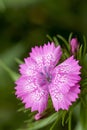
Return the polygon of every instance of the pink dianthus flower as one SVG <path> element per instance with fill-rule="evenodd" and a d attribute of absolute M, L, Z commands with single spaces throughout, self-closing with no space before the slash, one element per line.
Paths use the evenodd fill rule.
<path fill-rule="evenodd" d="M 16 88 L 15 86 L 17 98 L 20 98 L 25 105 L 25 108 L 31 108 L 31 111 L 38 111 L 40 115 L 47 107 L 48 102 L 48 98 L 52 97 L 51 98 L 53 103 L 53 106 L 57 112 L 59 109 L 68 110 L 70 105 L 78 98 L 78 94 L 80 93 L 80 87 L 79 82 L 81 78 L 79 77 L 81 67 L 79 65 L 77 60 L 75 60 L 73 56 L 70 57 L 63 62 L 58 65 L 57 65 L 62 53 L 60 46 L 55 47 L 54 43 L 49 43 L 48 41 L 48 44 L 44 44 L 43 46 L 32 48 L 32 50 L 30 54 L 29 53 L 29 57 L 24 59 L 25 63 L 20 65 L 20 71 L 21 75 L 19 79 L 16 82 Z"/>

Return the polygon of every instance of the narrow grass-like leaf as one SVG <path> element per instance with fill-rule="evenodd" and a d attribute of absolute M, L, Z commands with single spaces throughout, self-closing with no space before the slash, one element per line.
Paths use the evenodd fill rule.
<path fill-rule="evenodd" d="M 84 40 L 83 45 L 83 57 L 87 52 L 87 45 L 86 38 L 87 37 L 83 36 L 83 42 Z"/>
<path fill-rule="evenodd" d="M 59 113 L 58 117 L 50 129 L 51 130 L 55 130 L 56 126 L 58 125 L 58 121 L 59 121 L 63 114 L 63 110 L 61 113 Z"/>
<path fill-rule="evenodd" d="M 19 74 L 13 71 L 7 66 L 5 64 L 1 59 L 0 61 L 0 65 L 9 75 L 13 80 L 14 81 L 16 81 L 18 79 L 19 75 Z"/>
<path fill-rule="evenodd" d="M 73 33 L 71 32 L 69 36 L 68 40 L 69 44 L 72 38 Z"/>
<path fill-rule="evenodd" d="M 78 122 L 74 130 L 82 130 L 81 124 L 82 123 Z"/>
<path fill-rule="evenodd" d="M 53 37 L 54 42 L 57 47 L 59 44 L 59 42 L 57 38 L 55 37 Z"/>
<path fill-rule="evenodd" d="M 15 61 L 19 64 L 23 64 L 23 60 L 22 62 L 19 58 L 15 58 Z"/>
<path fill-rule="evenodd" d="M 80 116 L 81 126 L 82 124 L 82 130 L 87 130 L 87 104 L 85 104 L 81 103 Z M 83 97 L 84 99 L 83 98 L 84 102 L 87 102 L 86 97 Z"/>
<path fill-rule="evenodd" d="M 62 126 L 64 126 L 65 118 L 65 117 L 67 113 L 67 111 L 64 111 L 62 117 Z"/>
<path fill-rule="evenodd" d="M 71 122 L 72 112 L 70 110 L 69 114 L 68 125 L 68 130 L 71 130 Z"/>
<path fill-rule="evenodd" d="M 22 44 L 23 43 L 19 43 L 11 47 L 2 53 L 1 52 L 0 59 L 2 59 L 2 61 L 8 65 L 8 66 L 13 67 L 15 62 L 16 61 L 14 61 L 16 57 L 19 58 L 23 55 L 27 48 L 27 47 Z"/>
<path fill-rule="evenodd" d="M 77 54 L 77 59 L 81 61 L 80 62 L 82 61 L 82 51 L 83 45 L 81 45 Z"/>
<path fill-rule="evenodd" d="M 87 77 L 86 73 L 87 69 L 87 54 L 85 54 L 82 58 L 82 64 L 84 72 L 84 73 L 86 76 Z"/>
<path fill-rule="evenodd" d="M 57 35 L 57 37 L 63 41 L 66 48 L 69 53 L 70 49 L 69 44 L 65 38 L 60 35 Z"/>
<path fill-rule="evenodd" d="M 44 119 L 42 119 L 33 123 L 29 124 L 28 123 L 28 128 L 24 130 L 39 130 L 39 129 L 44 127 L 50 124 L 55 121 L 58 117 L 58 115 L 59 117 L 61 112 L 57 112 L 55 113 L 54 113 L 48 117 L 47 117 Z"/>
<path fill-rule="evenodd" d="M 47 34 L 46 36 L 52 43 L 53 41 L 53 40 L 50 36 L 50 35 Z"/>

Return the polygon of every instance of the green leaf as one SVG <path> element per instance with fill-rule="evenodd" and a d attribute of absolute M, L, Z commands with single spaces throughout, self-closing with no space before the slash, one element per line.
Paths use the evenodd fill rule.
<path fill-rule="evenodd" d="M 23 60 L 22 62 L 19 58 L 15 58 L 15 61 L 19 64 L 23 64 Z"/>
<path fill-rule="evenodd" d="M 71 32 L 69 36 L 68 40 L 69 44 L 72 38 L 73 33 Z"/>
<path fill-rule="evenodd" d="M 87 54 L 85 54 L 82 59 L 83 63 L 84 64 L 82 64 L 86 72 L 87 70 Z"/>
<path fill-rule="evenodd" d="M 85 96 L 84 95 L 83 99 L 85 103 L 85 105 L 82 101 L 81 103 L 80 112 L 80 119 L 82 127 L 82 130 L 87 130 L 87 103 L 86 105 L 87 99 L 86 100 L 87 97 Z"/>
<path fill-rule="evenodd" d="M 83 36 L 83 42 L 84 40 L 83 45 L 83 57 L 87 52 L 87 45 L 86 38 L 87 37 Z"/>
<path fill-rule="evenodd" d="M 82 130 L 81 124 L 82 123 L 78 122 L 75 128 L 75 130 Z"/>
<path fill-rule="evenodd" d="M 13 67 L 14 63 L 14 61 L 16 57 L 19 58 L 23 55 L 21 54 L 25 54 L 24 53 L 27 48 L 21 43 L 19 43 L 11 47 L 5 51 L 1 54 L 0 55 L 0 59 L 4 60 L 2 61 L 5 62 L 8 66 L 12 67 L 11 66 Z"/>
<path fill-rule="evenodd" d="M 68 123 L 68 130 L 71 130 L 71 122 L 72 112 L 70 110 L 69 114 Z"/>
<path fill-rule="evenodd" d="M 65 117 L 67 113 L 67 111 L 64 111 L 62 117 L 62 126 L 64 126 L 65 118 Z"/>
<path fill-rule="evenodd" d="M 57 35 L 57 37 L 63 41 L 66 48 L 69 54 L 70 50 L 69 44 L 65 38 L 60 35 Z"/>
<path fill-rule="evenodd" d="M 81 61 L 79 62 L 82 62 L 82 54 L 83 50 L 82 52 L 83 45 L 81 45 L 77 54 L 77 59 Z"/>
<path fill-rule="evenodd" d="M 24 53 L 26 49 L 26 45 L 25 47 L 22 43 L 19 43 L 9 48 L 2 53 L 0 55 L 0 67 L 1 65 L 0 70 L 0 76 L 3 75 L 4 71 L 2 70 L 4 70 L 9 74 L 13 81 L 14 81 L 19 77 L 18 73 L 14 72 L 11 68 L 14 68 L 16 62 L 15 61 L 15 57 L 16 57 L 20 58 Z M 3 79 L 3 77 L 0 78 Z"/>
<path fill-rule="evenodd" d="M 87 77 L 81 80 L 81 86 L 85 86 L 86 83 L 87 85 Z"/>
<path fill-rule="evenodd" d="M 54 42 L 56 46 L 60 45 L 57 38 L 55 37 L 53 37 Z"/>
<path fill-rule="evenodd" d="M 63 110 L 61 113 L 60 112 L 56 120 L 53 124 L 51 128 L 49 129 L 51 130 L 55 130 L 57 128 L 58 124 L 59 121 L 63 114 Z"/>
<path fill-rule="evenodd" d="M 48 117 L 47 117 L 44 119 L 42 119 L 38 121 L 36 121 L 33 123 L 28 124 L 28 128 L 24 130 L 37 130 L 46 126 L 50 124 L 55 121 L 58 117 L 59 116 L 61 115 L 61 111 L 59 112 L 53 113 L 53 114 Z M 22 130 L 22 129 L 21 128 L 21 130 Z"/>
<path fill-rule="evenodd" d="M 49 42 L 53 42 L 53 40 L 50 35 L 47 34 L 46 37 L 51 41 Z"/>
<path fill-rule="evenodd" d="M 1 59 L 0 62 L 0 67 L 2 67 L 9 75 L 13 80 L 14 81 L 15 81 L 19 78 L 19 74 L 18 74 L 10 69 L 9 67 L 5 65 L 5 64 Z"/>

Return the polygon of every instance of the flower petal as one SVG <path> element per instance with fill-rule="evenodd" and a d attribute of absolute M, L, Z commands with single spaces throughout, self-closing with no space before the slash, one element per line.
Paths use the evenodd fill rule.
<path fill-rule="evenodd" d="M 36 62 L 40 70 L 41 67 L 42 68 L 47 67 L 48 68 L 53 66 L 54 67 L 56 65 L 60 58 L 62 54 L 62 52 L 60 46 L 56 47 L 55 46 L 53 42 L 51 43 L 48 42 L 48 44 L 44 44 L 44 45 L 42 48 L 41 46 L 39 47 L 36 46 L 35 48 L 32 48 L 32 52 L 30 53 L 30 57 Z"/>
<path fill-rule="evenodd" d="M 51 84 L 49 88 L 49 90 L 51 86 L 57 86 L 59 92 L 65 93 L 68 92 L 71 87 L 75 86 L 75 84 L 77 84 L 80 80 L 81 79 L 79 75 L 80 73 L 80 68 L 81 68 L 78 64 L 78 62 L 74 59 L 72 58 L 74 57 L 71 57 L 69 58 L 58 66 L 54 68 L 56 69 L 53 70 L 53 78 Z"/>
<path fill-rule="evenodd" d="M 46 90 L 46 86 L 40 86 L 38 82 L 38 76 L 34 77 L 26 76 L 21 76 L 16 82 L 17 86 L 15 87 L 16 91 L 16 93 L 14 93 L 18 96 L 17 97 L 21 99 L 24 104 L 25 102 L 25 108 L 32 108 L 32 111 L 36 111 L 36 110 L 40 113 L 44 111 L 46 109 L 48 98 L 48 90 Z"/>
<path fill-rule="evenodd" d="M 62 94 L 64 93 L 59 92 L 58 88 L 56 86 L 50 89 L 50 94 L 52 99 L 53 105 L 56 111 L 60 110 L 58 109 L 68 110 L 69 106 L 73 103 L 72 102 L 76 101 L 77 97 L 78 99 L 78 95 L 80 92 L 79 86 L 80 87 L 79 85 L 76 85 L 72 87 L 68 92 L 69 93 Z"/>
<path fill-rule="evenodd" d="M 39 111 L 37 112 L 41 113 L 46 109 L 48 100 L 48 92 L 47 91 L 42 89 L 43 88 L 38 88 L 38 89 L 34 91 L 27 96 L 26 97 L 23 101 L 25 104 L 25 108 L 30 108 L 31 107 L 32 108 L 31 111 Z"/>
<path fill-rule="evenodd" d="M 30 57 L 35 61 L 39 69 L 43 68 L 43 64 L 44 66 L 43 61 L 43 50 L 42 46 L 38 47 L 37 45 L 35 48 L 32 48 L 32 52 L 30 53 Z"/>
<path fill-rule="evenodd" d="M 78 61 L 73 58 L 75 57 L 72 56 L 66 60 L 58 66 L 57 71 L 60 73 L 66 73 L 70 74 L 68 73 L 75 74 L 80 74 L 80 72 L 81 66 L 79 66 Z"/>
<path fill-rule="evenodd" d="M 32 76 L 36 75 L 36 74 L 38 70 L 38 69 L 35 62 L 30 58 L 25 58 L 25 63 L 20 65 L 20 69 L 19 70 L 22 75 L 27 76 Z"/>
<path fill-rule="evenodd" d="M 46 44 L 43 46 L 44 58 L 44 64 L 46 67 L 50 66 L 50 68 L 53 64 L 53 67 L 56 65 L 60 58 L 62 54 L 62 52 L 60 46 L 55 47 L 54 43 L 52 42 L 50 45 L 49 41 L 47 45 Z"/>
<path fill-rule="evenodd" d="M 36 85 L 36 80 L 35 79 L 31 77 L 27 77 L 21 76 L 16 82 L 17 86 L 15 87 L 16 91 L 16 93 L 14 93 L 18 96 L 16 97 L 23 98 L 24 96 L 25 95 L 26 95 L 32 92 L 33 91 L 35 91 L 39 85 L 37 83 Z"/>

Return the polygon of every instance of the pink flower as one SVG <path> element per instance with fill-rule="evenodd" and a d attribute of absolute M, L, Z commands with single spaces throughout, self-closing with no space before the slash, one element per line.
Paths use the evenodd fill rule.
<path fill-rule="evenodd" d="M 61 64 L 57 65 L 60 58 L 62 54 L 60 46 L 55 47 L 54 43 L 49 43 L 48 41 L 48 44 L 43 46 L 32 48 L 32 52 L 28 55 L 31 55 L 23 61 L 25 61 L 25 63 L 20 65 L 20 72 L 21 74 L 20 78 L 16 81 L 16 88 L 15 86 L 17 98 L 20 98 L 25 105 L 25 108 L 31 108 L 31 111 L 38 111 L 38 115 L 34 118 L 38 119 L 40 118 L 40 114 L 47 108 L 48 101 L 48 97 L 49 99 L 51 97 L 55 110 L 58 111 L 59 109 L 68 110 L 70 105 L 78 98 L 78 94 L 80 93 L 80 89 L 79 82 L 81 78 L 79 77 L 81 67 L 79 65 L 77 60 L 75 60 L 73 56 L 72 56 L 63 62 Z"/>
<path fill-rule="evenodd" d="M 73 54 L 75 54 L 77 51 L 79 47 L 79 44 L 77 38 L 72 38 L 70 42 L 71 52 Z"/>

